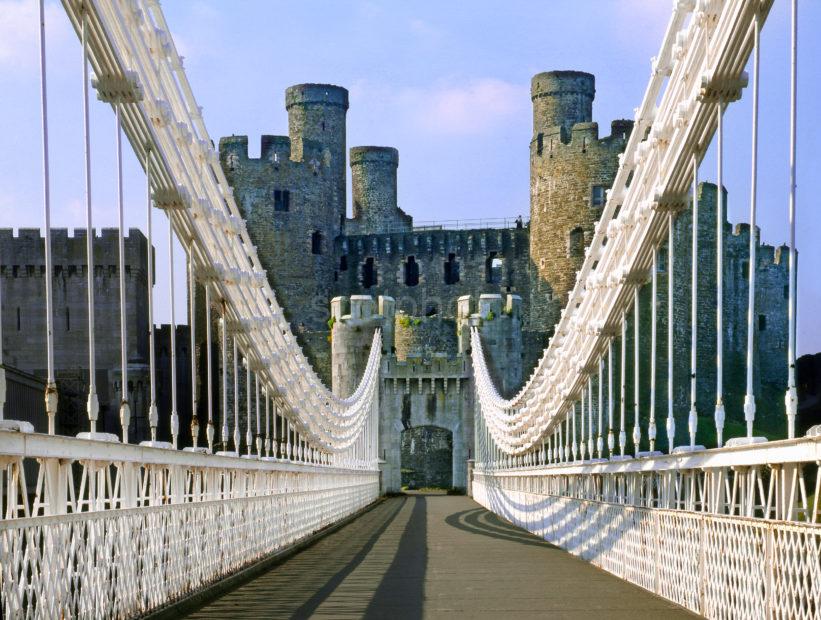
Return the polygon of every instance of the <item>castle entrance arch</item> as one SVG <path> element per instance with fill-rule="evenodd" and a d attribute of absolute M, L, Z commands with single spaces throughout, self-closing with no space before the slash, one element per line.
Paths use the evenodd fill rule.
<path fill-rule="evenodd" d="M 453 486 L 453 433 L 449 429 L 431 425 L 424 425 L 404 429 L 401 433 L 401 456 L 400 461 L 401 483 L 402 489 L 439 488 L 447 489 Z"/>

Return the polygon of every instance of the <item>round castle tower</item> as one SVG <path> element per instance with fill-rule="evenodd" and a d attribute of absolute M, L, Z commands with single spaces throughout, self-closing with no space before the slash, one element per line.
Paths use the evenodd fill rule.
<path fill-rule="evenodd" d="M 353 218 L 350 222 L 352 234 L 370 234 L 384 232 L 410 231 L 412 227 L 412 219 L 398 207 L 397 192 L 397 171 L 399 160 L 398 150 L 392 147 L 368 146 L 350 148 L 350 159 L 352 191 Z"/>
<path fill-rule="evenodd" d="M 584 253 L 606 201 L 606 192 L 611 186 L 618 167 L 618 155 L 623 151 L 632 128 L 632 121 L 613 121 L 612 135 L 599 139 L 598 123 L 592 122 L 592 105 L 595 94 L 595 78 L 592 74 L 575 71 L 554 71 L 538 74 L 532 78 L 531 93 L 533 108 L 533 137 L 530 145 L 531 175 L 530 257 L 533 264 L 531 290 L 531 326 L 551 329 L 555 326 L 584 259 Z"/>
<path fill-rule="evenodd" d="M 592 74 L 576 71 L 552 71 L 538 74 L 532 78 L 531 91 L 531 98 L 533 105 L 533 116 L 534 136 L 558 126 L 568 135 L 576 123 L 590 122 L 592 118 L 592 105 L 595 94 L 595 78 Z"/>
<path fill-rule="evenodd" d="M 333 238 L 342 232 L 346 211 L 345 190 L 346 136 L 346 115 L 349 105 L 347 88 L 328 84 L 298 84 L 286 89 L 285 97 L 291 143 L 291 160 L 302 161 L 305 153 L 304 140 L 313 141 L 326 147 L 324 155 L 328 160 L 330 168 L 330 174 L 334 184 L 332 194 L 333 222 Z"/>

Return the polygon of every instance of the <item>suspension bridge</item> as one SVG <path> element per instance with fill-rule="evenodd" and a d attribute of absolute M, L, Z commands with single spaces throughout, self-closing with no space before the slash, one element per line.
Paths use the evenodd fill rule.
<path fill-rule="evenodd" d="M 755 366 L 756 269 L 748 268 L 747 361 L 743 382 L 745 434 L 728 436 L 725 409 L 723 196 L 719 189 L 717 232 L 711 239 L 715 270 L 716 321 L 707 333 L 699 331 L 699 227 L 690 227 L 691 279 L 675 279 L 674 224 L 683 213 L 698 214 L 698 167 L 711 145 L 716 151 L 718 188 L 723 187 L 724 111 L 743 96 L 752 98 L 750 226 L 756 227 L 760 35 L 775 0 L 677 0 L 613 183 L 556 330 L 527 382 L 512 398 L 501 395 L 478 324 L 470 329 L 471 372 L 475 388 L 474 457 L 468 462 L 468 498 L 411 496 L 381 500 L 380 391 L 382 332 L 375 329 L 360 381 L 348 397 L 326 388 L 303 353 L 264 270 L 216 153 L 162 10 L 156 0 L 62 0 L 82 50 L 86 230 L 92 231 L 90 122 L 91 90 L 116 118 L 120 266 L 125 260 L 122 153 L 129 146 L 145 171 L 145 222 L 148 247 L 153 248 L 155 225 L 168 225 L 168 241 L 185 249 L 191 352 L 205 329 L 205 358 L 192 355 L 186 379 L 174 359 L 177 311 L 171 294 L 170 427 L 160 429 L 152 290 L 148 286 L 149 364 L 148 439 L 134 444 L 127 360 L 125 269 L 119 269 L 119 338 L 95 330 L 94 238 L 86 234 L 88 360 L 85 429 L 75 436 L 57 435 L 60 393 L 55 364 L 54 294 L 51 277 L 42 277 L 46 303 L 45 430 L 37 433 L 6 398 L 6 370 L 0 368 L 0 607 L 7 618 L 124 617 L 198 610 L 199 617 L 235 614 L 392 616 L 573 613 L 698 615 L 726 618 L 812 618 L 821 617 L 820 430 L 797 436 L 796 335 L 797 296 L 796 205 L 797 0 L 792 0 L 789 180 L 785 213 L 789 227 L 787 380 L 783 388 L 786 437 L 756 437 Z M 52 274 L 48 95 L 45 10 L 39 1 L 44 274 Z M 103 346 L 117 348 L 120 357 L 119 434 L 102 431 L 95 367 Z M 698 348 L 713 343 L 715 445 L 698 445 L 697 382 L 706 369 Z M 689 320 L 688 373 L 677 373 L 673 325 Z M 189 390 L 190 428 L 180 424 L 181 390 Z M 461 574 L 448 593 L 430 574 Z M 674 397 L 675 386 L 687 386 L 690 406 L 681 408 Z M 667 257 L 666 292 L 658 279 L 660 255 Z M 649 291 L 649 318 L 641 316 L 640 295 Z M 749 263 L 755 265 L 756 235 L 750 234 Z M 653 367 L 648 377 L 641 376 L 645 350 Z M 675 292 L 689 290 L 686 308 Z M 206 321 L 193 320 L 203 302 Z M 452 597 L 470 584 L 469 596 Z M 156 267 L 148 250 L 148 274 Z"/>

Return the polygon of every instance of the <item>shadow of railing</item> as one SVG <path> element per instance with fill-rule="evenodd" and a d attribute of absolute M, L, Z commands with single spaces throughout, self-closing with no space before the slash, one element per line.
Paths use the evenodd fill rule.
<path fill-rule="evenodd" d="M 425 495 L 410 498 L 414 503 L 411 515 L 401 536 L 397 551 L 391 564 L 385 572 L 364 615 L 365 618 L 403 618 L 414 619 L 423 617 L 424 587 L 428 561 L 427 542 L 427 500 Z"/>

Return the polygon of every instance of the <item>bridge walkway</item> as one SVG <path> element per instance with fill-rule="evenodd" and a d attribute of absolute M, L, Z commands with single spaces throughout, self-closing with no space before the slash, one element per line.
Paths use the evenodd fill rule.
<path fill-rule="evenodd" d="M 690 612 L 615 577 L 496 517 L 465 496 L 410 495 L 386 500 L 351 523 L 251 581 L 220 597 L 188 616 L 197 619 L 226 618 L 388 618 L 392 619 L 453 617 L 466 618 L 677 618 L 694 617 Z"/>

